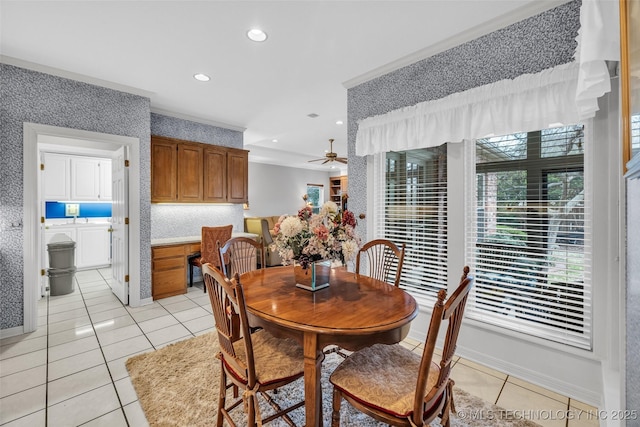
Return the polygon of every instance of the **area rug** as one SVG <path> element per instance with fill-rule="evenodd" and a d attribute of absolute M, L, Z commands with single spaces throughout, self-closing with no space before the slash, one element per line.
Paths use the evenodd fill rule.
<path fill-rule="evenodd" d="M 126 361 L 126 365 L 142 408 L 150 426 L 215 426 L 217 406 L 217 394 L 219 386 L 219 361 L 216 357 L 219 348 L 215 333 L 208 333 L 203 335 L 173 344 L 155 351 L 135 356 Z M 457 427 L 540 427 L 535 423 L 525 420 L 509 420 L 502 409 L 469 394 L 456 387 L 454 391 L 457 414 L 451 415 L 451 425 Z M 327 356 L 322 365 L 323 420 L 326 426 L 330 425 L 331 411 L 331 385 L 327 378 L 343 358 L 335 353 Z M 341 425 L 347 427 L 376 427 L 384 425 L 356 411 L 348 403 L 343 402 L 341 413 Z M 278 390 L 276 398 L 280 403 L 284 400 L 298 401 L 303 390 L 302 379 Z M 291 412 L 291 419 L 298 425 L 304 425 L 304 408 Z M 237 408 L 233 417 L 238 425 L 246 425 L 246 419 L 242 410 Z M 261 410 L 264 417 L 270 413 L 271 409 L 263 400 Z M 267 425 L 277 427 L 286 425 L 280 418 Z M 440 426 L 435 421 L 432 426 Z"/>

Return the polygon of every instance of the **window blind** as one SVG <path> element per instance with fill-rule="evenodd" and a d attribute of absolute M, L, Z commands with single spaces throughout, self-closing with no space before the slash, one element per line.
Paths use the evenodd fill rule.
<path fill-rule="evenodd" d="M 466 192 L 473 200 L 467 200 L 467 217 L 474 219 L 468 222 L 467 254 L 476 276 L 476 283 L 467 314 L 470 318 L 582 348 L 591 348 L 591 317 L 592 310 L 591 287 L 590 206 L 584 168 L 584 129 L 581 125 L 480 139 L 475 144 L 476 175 L 467 181 L 472 188 Z"/>
<path fill-rule="evenodd" d="M 384 160 L 376 164 L 375 176 L 384 178 L 378 185 L 383 189 L 379 194 L 379 200 L 377 204 L 375 237 L 388 239 L 399 245 L 405 242 L 406 248 L 400 287 L 408 290 L 415 298 L 432 300 L 439 289 L 446 289 L 447 285 L 447 153 L 446 144 L 438 147 L 387 153 L 381 156 Z"/>

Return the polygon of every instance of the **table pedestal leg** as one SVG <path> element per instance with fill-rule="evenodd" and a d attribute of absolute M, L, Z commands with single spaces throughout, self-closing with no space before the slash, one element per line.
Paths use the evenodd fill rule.
<path fill-rule="evenodd" d="M 310 332 L 304 334 L 304 376 L 305 398 L 306 427 L 319 427 L 323 425 L 322 420 L 322 401 L 321 378 L 321 367 L 324 356 L 318 345 L 318 335 Z"/>

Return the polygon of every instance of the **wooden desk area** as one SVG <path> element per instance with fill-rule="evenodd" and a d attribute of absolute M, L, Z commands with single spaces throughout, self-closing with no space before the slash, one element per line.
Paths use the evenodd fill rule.
<path fill-rule="evenodd" d="M 154 300 L 187 293 L 187 278 L 188 264 L 187 259 L 188 255 L 200 251 L 201 240 L 201 236 L 189 236 L 183 237 L 156 239 L 152 240 L 151 244 L 152 250 L 152 296 Z M 234 232 L 231 237 L 245 237 L 258 238 L 254 233 Z"/>

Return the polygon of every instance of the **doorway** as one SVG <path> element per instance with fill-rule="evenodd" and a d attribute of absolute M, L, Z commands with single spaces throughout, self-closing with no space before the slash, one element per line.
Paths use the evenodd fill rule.
<path fill-rule="evenodd" d="M 140 306 L 140 275 L 139 271 L 140 259 L 139 249 L 140 245 L 140 162 L 139 139 L 135 138 L 31 123 L 24 123 L 23 169 L 24 187 L 24 302 L 24 333 L 37 329 L 37 301 L 40 292 L 39 279 L 42 270 L 40 250 L 43 244 L 40 231 L 40 220 L 43 215 L 42 208 L 39 201 L 41 192 L 39 180 L 39 141 L 55 141 L 78 153 L 90 153 L 96 150 L 109 151 L 113 152 L 124 147 L 129 151 L 129 173 L 127 202 L 129 206 L 129 217 L 128 262 L 131 267 L 129 273 L 129 306 Z"/>

